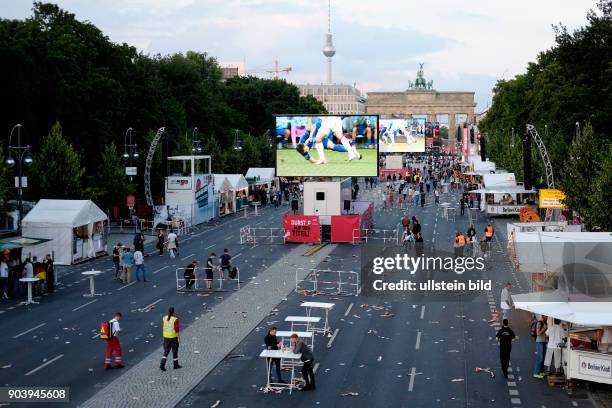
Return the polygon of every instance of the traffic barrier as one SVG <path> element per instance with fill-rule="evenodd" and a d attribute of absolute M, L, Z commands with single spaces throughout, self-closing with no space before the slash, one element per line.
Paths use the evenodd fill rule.
<path fill-rule="evenodd" d="M 249 225 L 245 226 L 240 228 L 240 244 L 254 243 L 253 242 L 253 238 L 251 234 L 251 229 Z"/>
<path fill-rule="evenodd" d="M 205 270 L 204 268 L 195 268 L 194 273 L 195 277 L 193 285 L 191 289 L 186 289 L 186 278 L 184 277 L 184 273 L 187 268 L 176 268 L 176 286 L 177 292 L 194 291 L 221 291 L 240 290 L 240 272 L 239 268 L 236 268 L 236 278 L 230 279 L 228 275 L 229 271 L 224 271 L 224 276 L 222 279 L 220 273 L 220 268 L 216 267 L 213 271 L 214 275 L 218 276 L 217 278 L 213 278 L 213 289 L 207 289 L 207 282 Z M 214 282 L 217 281 L 219 285 L 217 288 L 214 288 Z M 225 288 L 224 284 L 229 284 Z"/>
<path fill-rule="evenodd" d="M 362 242 L 369 243 L 377 243 L 381 241 L 384 245 L 388 244 L 392 244 L 399 245 L 400 237 L 400 232 L 401 230 L 396 227 L 396 229 L 353 229 L 353 238 L 352 243 L 355 244 Z"/>
<path fill-rule="evenodd" d="M 304 268 L 297 268 L 295 274 L 296 292 L 303 292 L 308 293 L 341 296 L 359 296 L 361 289 L 359 273 L 354 271 L 343 271 L 327 269 L 328 270 L 316 269 L 310 269 L 306 277 L 302 279 L 298 276 L 303 275 Z"/>
<path fill-rule="evenodd" d="M 260 244 L 285 244 L 285 236 L 283 228 L 274 227 L 276 228 L 255 227 L 245 226 L 240 229 L 240 244 L 251 244 L 255 245 Z"/>

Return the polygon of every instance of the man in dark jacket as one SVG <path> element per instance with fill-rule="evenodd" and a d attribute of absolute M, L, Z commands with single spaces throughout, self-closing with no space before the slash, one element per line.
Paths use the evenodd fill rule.
<path fill-rule="evenodd" d="M 500 360 L 503 374 L 506 379 L 508 378 L 508 368 L 510 361 L 510 357 L 512 346 L 512 341 L 516 338 L 515 334 L 511 328 L 509 328 L 507 319 L 503 319 L 503 327 L 497 332 L 496 337 L 500 345 Z"/>
<path fill-rule="evenodd" d="M 301 354 L 300 360 L 303 362 L 302 373 L 304 379 L 306 384 L 302 390 L 305 391 L 309 390 L 313 390 L 316 388 L 315 383 L 315 378 L 313 369 L 314 359 L 313 353 L 311 349 L 304 343 L 300 339 L 298 335 L 294 333 L 291 337 L 292 352 L 296 354 Z"/>
<path fill-rule="evenodd" d="M 184 273 L 185 285 L 186 289 L 192 289 L 192 287 L 195 282 L 196 277 L 195 276 L 195 269 L 197 268 L 198 262 L 194 259 L 185 269 Z"/>
<path fill-rule="evenodd" d="M 281 345 L 276 336 L 277 331 L 277 327 L 271 327 L 264 339 L 267 350 L 279 350 Z M 271 358 L 267 360 L 270 367 L 269 373 L 271 377 L 271 365 L 275 363 L 276 369 L 277 383 L 287 383 L 282 379 L 281 372 L 281 368 L 280 364 L 281 360 L 278 358 Z M 268 382 L 272 382 L 270 377 Z"/>

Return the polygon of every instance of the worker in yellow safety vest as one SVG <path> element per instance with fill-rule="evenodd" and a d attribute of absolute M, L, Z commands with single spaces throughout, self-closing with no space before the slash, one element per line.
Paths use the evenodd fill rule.
<path fill-rule="evenodd" d="M 488 242 L 489 240 L 490 242 L 492 238 L 494 233 L 494 229 L 491 224 L 488 224 L 486 228 L 485 229 L 485 235 L 484 240 Z"/>
<path fill-rule="evenodd" d="M 165 367 L 168 354 L 169 354 L 172 349 L 173 359 L 173 369 L 180 369 L 181 367 L 178 362 L 179 332 L 179 320 L 174 315 L 174 307 L 170 306 L 168 310 L 168 315 L 162 318 L 163 344 L 164 353 L 160 363 L 160 368 L 162 371 L 166 371 Z"/>

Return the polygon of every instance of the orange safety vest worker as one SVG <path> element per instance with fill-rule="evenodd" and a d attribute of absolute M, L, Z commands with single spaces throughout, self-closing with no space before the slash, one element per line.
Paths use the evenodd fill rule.
<path fill-rule="evenodd" d="M 462 246 L 465 245 L 465 236 L 461 234 L 461 235 L 458 236 L 457 239 L 458 244 Z"/>
<path fill-rule="evenodd" d="M 491 238 L 493 236 L 494 230 L 492 226 L 487 226 L 486 229 L 486 234 L 485 232 L 486 237 Z"/>

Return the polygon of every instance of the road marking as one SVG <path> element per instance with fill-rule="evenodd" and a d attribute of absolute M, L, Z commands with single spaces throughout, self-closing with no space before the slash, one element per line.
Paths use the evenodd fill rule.
<path fill-rule="evenodd" d="M 416 373 L 416 368 L 414 367 L 412 367 L 410 375 L 410 380 L 409 382 L 408 391 L 411 392 L 413 391 L 415 375 Z"/>
<path fill-rule="evenodd" d="M 415 350 L 419 350 L 420 347 L 421 333 L 419 330 L 417 333 L 416 343 L 415 346 Z"/>
<path fill-rule="evenodd" d="M 181 260 L 185 260 L 191 257 L 195 256 L 195 254 L 191 254 L 189 255 L 188 255 L 184 257 L 181 258 Z"/>
<path fill-rule="evenodd" d="M 136 281 L 134 281 L 117 289 L 118 291 L 133 285 L 138 282 Z"/>
<path fill-rule="evenodd" d="M 156 274 L 162 270 L 163 270 L 169 267 L 168 265 L 165 266 L 153 272 L 153 274 Z"/>
<path fill-rule="evenodd" d="M 327 348 L 331 348 L 332 345 L 337 335 L 340 330 L 341 329 L 336 329 L 334 332 L 327 345 Z"/>
<path fill-rule="evenodd" d="M 348 307 L 345 313 L 344 314 L 345 317 L 347 317 L 351 310 L 354 304 L 355 303 L 351 303 Z"/>
<path fill-rule="evenodd" d="M 424 317 L 425 307 L 424 304 L 421 308 L 420 317 L 420 319 L 423 319 Z"/>
<path fill-rule="evenodd" d="M 521 402 L 520 398 L 511 398 L 511 403 L 514 405 L 520 405 L 521 403 Z"/>
<path fill-rule="evenodd" d="M 26 373 L 25 376 L 29 376 L 34 373 L 52 363 L 58 360 L 64 356 L 64 354 L 60 354 L 54 358 L 50 360 L 49 360 L 36 368 Z"/>
<path fill-rule="evenodd" d="M 232 239 L 232 236 L 231 235 L 226 238 L 223 240 L 228 240 Z"/>
<path fill-rule="evenodd" d="M 143 308 L 139 309 L 140 312 L 144 312 L 149 310 L 155 305 L 163 300 L 164 299 L 158 299 L 158 300 L 149 305 L 148 305 Z"/>
<path fill-rule="evenodd" d="M 90 338 L 93 339 L 94 339 L 100 336 L 100 333 L 97 334 Z"/>
<path fill-rule="evenodd" d="M 514 389 L 510 389 L 509 391 L 509 395 L 516 396 L 518 396 L 519 395 L 519 391 Z"/>
<path fill-rule="evenodd" d="M 315 364 L 313 370 L 314 373 L 316 373 L 319 367 L 320 363 L 318 362 L 316 363 Z"/>
<path fill-rule="evenodd" d="M 73 312 L 81 309 L 97 301 L 99 299 L 95 299 L 78 307 L 72 310 Z"/>
<path fill-rule="evenodd" d="M 213 244 L 209 246 L 204 249 L 209 249 L 215 246 L 217 244 Z"/>
<path fill-rule="evenodd" d="M 236 259 L 238 257 L 242 255 L 242 253 L 240 253 L 232 257 L 232 259 Z"/>
<path fill-rule="evenodd" d="M 21 337 L 21 336 L 33 331 L 47 324 L 48 323 L 43 323 L 39 325 L 23 332 L 14 336 L 13 335 L 13 339 L 17 339 L 17 338 Z"/>

